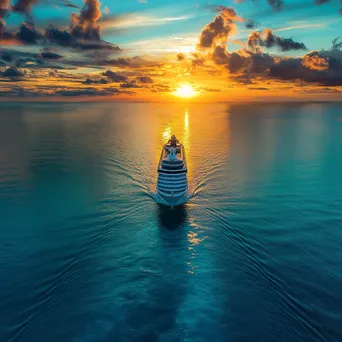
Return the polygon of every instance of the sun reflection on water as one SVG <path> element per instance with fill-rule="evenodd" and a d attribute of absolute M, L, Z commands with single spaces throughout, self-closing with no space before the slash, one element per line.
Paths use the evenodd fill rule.
<path fill-rule="evenodd" d="M 199 254 L 197 249 L 204 239 L 202 237 L 201 239 L 195 231 L 198 227 L 194 222 L 194 218 L 189 218 L 189 224 L 192 229 L 188 232 L 187 237 L 189 243 L 188 250 L 190 253 L 189 261 L 187 262 L 189 269 L 187 274 L 194 275 L 196 270 L 200 267 L 196 264 L 196 258 Z"/>
<path fill-rule="evenodd" d="M 186 132 L 188 131 L 189 121 L 189 116 L 188 109 L 185 110 L 184 119 L 184 128 Z"/>
<path fill-rule="evenodd" d="M 170 139 L 171 135 L 171 127 L 167 127 L 164 131 L 162 135 L 163 136 L 163 140 L 167 140 Z"/>

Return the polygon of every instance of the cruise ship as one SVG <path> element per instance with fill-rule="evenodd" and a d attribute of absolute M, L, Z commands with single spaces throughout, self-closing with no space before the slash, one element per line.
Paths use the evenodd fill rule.
<path fill-rule="evenodd" d="M 169 141 L 163 147 L 158 167 L 158 172 L 157 193 L 162 200 L 163 203 L 172 207 L 179 205 L 187 201 L 188 188 L 187 173 L 187 167 L 184 146 L 178 142 L 174 134 Z"/>

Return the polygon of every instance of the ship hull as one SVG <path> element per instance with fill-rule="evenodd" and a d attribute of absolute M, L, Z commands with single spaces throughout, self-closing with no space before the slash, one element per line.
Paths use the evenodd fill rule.
<path fill-rule="evenodd" d="M 159 202 L 167 206 L 174 207 L 181 205 L 187 202 L 188 200 L 188 192 L 186 191 L 181 194 L 179 194 L 172 196 L 166 195 L 161 192 L 162 191 L 157 191 L 157 194 Z"/>
<path fill-rule="evenodd" d="M 188 190 L 187 169 L 185 153 L 183 145 L 179 143 L 174 136 L 173 136 L 167 145 L 166 143 L 163 148 L 158 166 L 158 172 L 157 193 L 159 202 L 168 206 L 175 207 L 188 201 Z"/>

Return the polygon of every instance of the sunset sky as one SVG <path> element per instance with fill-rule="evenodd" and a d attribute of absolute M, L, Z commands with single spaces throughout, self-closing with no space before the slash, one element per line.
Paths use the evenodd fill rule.
<path fill-rule="evenodd" d="M 239 0 L 217 3 L 195 0 L 184 1 L 178 0 L 102 0 L 16 0 L 0 0 L 0 100 L 40 100 L 51 101 L 55 99 L 76 100 L 183 101 L 217 101 L 266 100 L 342 100 L 342 42 L 339 38 L 342 25 L 342 0 Z"/>

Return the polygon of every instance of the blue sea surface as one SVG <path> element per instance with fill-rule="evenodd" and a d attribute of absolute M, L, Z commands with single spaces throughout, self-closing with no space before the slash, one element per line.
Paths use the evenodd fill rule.
<path fill-rule="evenodd" d="M 105 342 L 109 341 L 174 342 L 253 342 L 342 341 L 342 104 L 213 104 L 63 103 L 0 103 L 0 342 Z M 185 145 L 189 170 L 189 183 L 195 195 L 186 205 L 171 209 L 156 203 L 150 195 L 154 190 L 157 177 L 157 165 L 162 146 L 172 133 Z"/>

